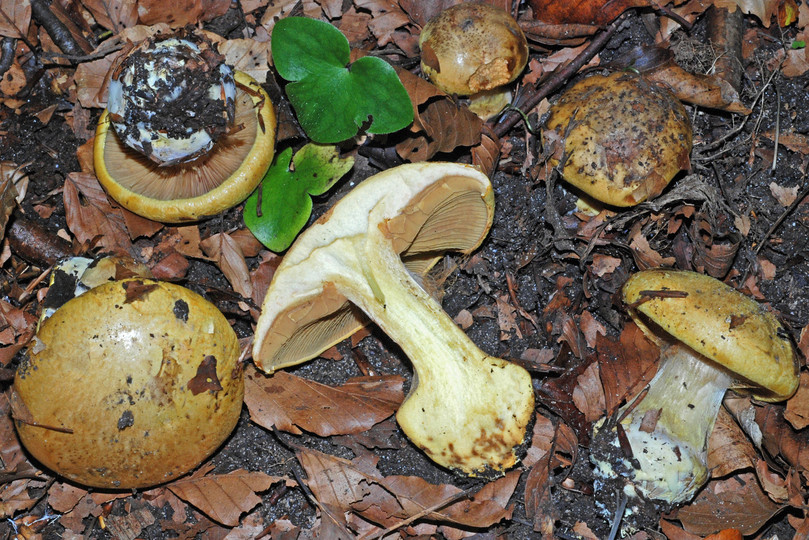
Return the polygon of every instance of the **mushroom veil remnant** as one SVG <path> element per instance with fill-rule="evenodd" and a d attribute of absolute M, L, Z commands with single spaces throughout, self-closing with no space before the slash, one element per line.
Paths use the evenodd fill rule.
<path fill-rule="evenodd" d="M 232 70 L 207 38 L 187 31 L 175 36 L 151 38 L 134 47 L 112 68 L 107 107 L 99 120 L 94 148 L 94 163 L 97 177 L 110 196 L 127 209 L 151 219 L 167 222 L 191 221 L 216 214 L 237 204 L 247 197 L 260 182 L 273 158 L 275 137 L 275 116 L 269 98 L 260 85 L 247 74 Z"/>
<path fill-rule="evenodd" d="M 563 159 L 561 174 L 565 180 L 597 201 L 619 207 L 632 206 L 659 195 L 678 172 L 689 168 L 692 143 L 692 126 L 684 107 L 669 90 L 649 82 L 640 75 L 629 72 L 616 72 L 609 75 L 592 75 L 577 82 L 567 89 L 549 111 L 542 134 L 544 150 L 553 154 L 549 162 L 555 166 Z"/>
<path fill-rule="evenodd" d="M 619 426 L 597 425 L 594 437 L 607 436 L 618 446 L 616 429 L 623 429 L 632 452 L 618 465 L 595 458 L 597 469 L 605 476 L 613 476 L 616 470 L 627 478 L 628 493 L 675 504 L 689 501 L 708 478 L 707 459 L 707 442 L 727 388 L 750 392 L 759 400 L 778 401 L 788 399 L 798 388 L 798 368 L 796 355 L 784 329 L 774 316 L 753 300 L 712 277 L 688 271 L 653 269 L 634 274 L 623 287 L 623 297 L 633 318 L 647 334 L 661 344 L 660 367 L 645 393 L 618 412 Z"/>
<path fill-rule="evenodd" d="M 17 371 L 13 389 L 25 415 L 15 415 L 15 425 L 23 446 L 42 464 L 67 479 L 86 486 L 120 489 L 143 488 L 173 480 L 195 468 L 224 442 L 235 427 L 241 412 L 244 388 L 237 335 L 217 308 L 200 296 L 182 286 L 140 278 L 103 283 L 66 302 L 41 324 Z"/>
<path fill-rule="evenodd" d="M 484 119 L 492 118 L 511 102 L 511 92 L 507 85 L 515 80 L 523 70 L 528 61 L 528 45 L 524 34 L 509 12 L 486 3 L 462 2 L 443 11 L 433 18 L 424 26 L 419 39 L 422 72 L 433 84 L 446 93 L 470 97 L 470 109 Z"/>
<path fill-rule="evenodd" d="M 259 369 L 269 372 L 309 360 L 350 335 L 370 318 L 401 347 L 413 364 L 415 375 L 411 389 L 396 418 L 409 438 L 439 464 L 471 474 L 490 470 L 501 471 L 517 463 L 515 448 L 524 442 L 534 403 L 531 377 L 523 368 L 482 352 L 419 285 L 419 280 L 447 250 L 468 253 L 477 247 L 489 231 L 493 213 L 493 195 L 489 179 L 474 167 L 451 163 L 419 163 L 403 165 L 380 173 L 359 184 L 296 240 L 276 271 L 264 301 L 255 334 L 253 357 Z"/>

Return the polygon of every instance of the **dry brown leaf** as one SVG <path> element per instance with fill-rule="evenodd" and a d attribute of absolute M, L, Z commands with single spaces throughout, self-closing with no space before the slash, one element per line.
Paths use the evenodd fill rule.
<path fill-rule="evenodd" d="M 809 373 L 803 372 L 800 375 L 800 383 L 797 392 L 786 402 L 786 410 L 784 413 L 784 419 L 788 421 L 797 431 L 809 426 Z"/>
<path fill-rule="evenodd" d="M 117 34 L 124 28 L 133 26 L 137 23 L 138 15 L 138 0 L 82 0 L 82 4 L 90 11 L 98 24 L 109 30 Z"/>
<path fill-rule="evenodd" d="M 268 378 L 251 367 L 245 372 L 245 400 L 252 421 L 268 429 L 275 428 L 299 435 L 303 430 L 323 437 L 363 432 L 393 414 L 404 399 L 403 384 L 405 379 L 395 375 L 351 378 L 343 385 L 335 387 L 325 385 L 280 371 Z"/>
<path fill-rule="evenodd" d="M 642 232 L 641 224 L 637 223 L 633 228 L 630 234 L 630 245 L 633 257 L 640 270 L 669 266 L 673 266 L 675 259 L 674 257 L 662 257 L 659 252 L 653 249 Z"/>
<path fill-rule="evenodd" d="M 603 26 L 611 22 L 626 10 L 635 7 L 648 6 L 654 3 L 650 0 L 583 0 L 575 2 L 559 2 L 555 0 L 530 0 L 529 3 L 533 9 L 534 17 L 544 23 L 564 25 L 569 24 L 577 24 Z"/>
<path fill-rule="evenodd" d="M 771 501 L 760 487 L 755 475 L 751 473 L 744 473 L 725 480 L 710 481 L 690 505 L 681 508 L 677 515 L 687 532 L 704 536 L 718 532 L 725 529 L 736 528 L 745 535 L 752 535 L 783 507 Z"/>
<path fill-rule="evenodd" d="M 30 466 L 27 462 L 26 456 L 16 435 L 16 431 L 11 418 L 11 408 L 7 392 L 0 394 L 0 466 L 6 471 L 15 471 Z"/>
<path fill-rule="evenodd" d="M 138 13 L 140 21 L 143 25 L 152 25 L 158 23 L 166 23 L 173 28 L 178 28 L 188 25 L 195 25 L 200 22 L 208 21 L 225 14 L 230 6 L 232 0 L 176 0 L 169 2 L 162 0 L 138 0 Z"/>
<path fill-rule="evenodd" d="M 0 486 L 0 519 L 8 518 L 19 512 L 30 509 L 36 504 L 38 497 L 31 497 L 28 492 L 28 488 L 31 481 L 26 479 L 21 480 L 16 480 Z"/>
<path fill-rule="evenodd" d="M 22 38 L 26 37 L 28 33 L 28 29 L 31 19 L 31 6 L 29 0 L 0 0 L 0 36 L 15 38 Z"/>
<path fill-rule="evenodd" d="M 573 401 L 579 409 L 585 415 L 585 419 L 589 422 L 594 422 L 605 415 L 606 405 L 604 391 L 600 378 L 598 364 L 593 362 L 577 379 L 578 383 L 573 392 Z"/>
<path fill-rule="evenodd" d="M 758 459 L 755 465 L 756 475 L 763 490 L 767 493 L 772 501 L 779 503 L 787 503 L 789 499 L 789 490 L 787 484 L 787 479 L 770 470 L 767 464 L 763 459 Z"/>
<path fill-rule="evenodd" d="M 77 66 L 74 78 L 76 86 L 77 96 L 78 101 L 83 107 L 92 108 L 102 108 L 106 106 L 107 95 L 106 96 L 109 79 L 110 68 L 115 60 L 120 56 L 121 52 L 118 51 L 111 54 L 95 60 L 81 63 Z"/>
<path fill-rule="evenodd" d="M 33 337 L 36 330 L 37 316 L 24 311 L 3 300 L 0 300 L 0 325 L 2 325 L 2 330 L 0 330 L 0 367 L 7 366 L 15 356 L 17 352 L 27 345 Z"/>
<path fill-rule="evenodd" d="M 235 292 L 246 298 L 251 298 L 253 293 L 249 270 L 243 253 L 237 242 L 228 233 L 218 233 L 200 242 L 200 246 L 209 259 L 219 267 L 233 288 Z"/>
<path fill-rule="evenodd" d="M 753 15 L 759 18 L 761 22 L 765 27 L 769 27 L 772 21 L 773 16 L 777 14 L 781 0 L 712 0 L 712 3 L 718 8 L 724 8 L 731 12 L 736 10 L 737 6 L 744 13 Z"/>
<path fill-rule="evenodd" d="M 640 329 L 633 323 L 626 324 L 618 342 L 606 337 L 599 336 L 596 346 L 601 377 L 604 390 L 607 415 L 613 414 L 625 399 L 638 393 L 642 387 L 648 383 L 656 372 L 659 355 L 659 348 L 646 337 Z"/>
<path fill-rule="evenodd" d="M 256 494 L 267 490 L 274 484 L 285 480 L 285 477 L 272 476 L 261 472 L 251 472 L 243 469 L 239 469 L 227 474 L 192 477 L 175 481 L 167 486 L 178 497 L 188 502 L 211 518 L 218 522 L 231 527 L 238 525 L 241 514 L 250 510 L 261 502 L 261 498 Z"/>
<path fill-rule="evenodd" d="M 92 244 L 96 242 L 110 252 L 122 254 L 130 254 L 133 249 L 126 226 L 124 215 L 125 210 L 119 207 L 113 207 L 94 175 L 86 173 L 70 173 L 64 183 L 63 195 L 67 225 L 70 230 L 80 242 Z"/>
<path fill-rule="evenodd" d="M 254 39 L 232 39 L 221 41 L 218 46 L 219 52 L 225 56 L 225 60 L 227 64 L 238 70 L 248 74 L 262 84 L 266 81 L 269 70 L 271 50 L 269 42 L 260 42 Z"/>
<path fill-rule="evenodd" d="M 783 407 L 772 405 L 755 406 L 755 422 L 759 427 L 762 434 L 762 445 L 771 456 L 780 456 L 790 465 L 797 469 L 805 478 L 809 478 L 809 434 L 806 430 L 796 431 L 784 418 Z"/>
<path fill-rule="evenodd" d="M 796 185 L 789 188 L 781 186 L 774 182 L 771 182 L 769 186 L 771 192 L 780 205 L 786 208 L 790 206 L 794 202 L 797 197 L 799 189 L 799 186 Z"/>
<path fill-rule="evenodd" d="M 553 538 L 554 524 L 560 517 L 559 510 L 554 504 L 551 489 L 550 478 L 551 462 L 553 451 L 548 452 L 533 465 L 527 476 L 524 491 L 524 495 L 526 516 L 532 521 L 534 530 L 540 533 L 543 538 Z"/>
<path fill-rule="evenodd" d="M 89 494 L 87 490 L 77 486 L 63 482 L 57 482 L 52 485 L 48 491 L 48 504 L 56 511 L 63 514 L 69 512 L 75 508 L 82 499 Z"/>
<path fill-rule="evenodd" d="M 607 334 L 607 331 L 603 324 L 596 320 L 590 311 L 584 310 L 580 317 L 579 325 L 588 347 L 595 349 L 597 341 L 599 335 L 603 336 Z"/>
<path fill-rule="evenodd" d="M 488 124 L 484 124 L 482 128 L 480 143 L 471 148 L 472 164 L 489 177 L 493 177 L 499 162 L 501 151 L 501 145 L 500 140 Z"/>
<path fill-rule="evenodd" d="M 740 470 L 753 468 L 758 457 L 758 453 L 745 433 L 725 409 L 721 408 L 717 417 L 716 422 L 708 440 L 708 466 L 714 478 L 727 476 Z"/>

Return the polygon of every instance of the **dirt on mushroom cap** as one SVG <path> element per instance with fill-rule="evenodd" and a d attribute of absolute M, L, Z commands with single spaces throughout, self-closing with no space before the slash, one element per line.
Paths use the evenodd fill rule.
<path fill-rule="evenodd" d="M 593 75 L 572 85 L 551 108 L 543 132 L 544 151 L 555 153 L 550 163 L 555 164 L 565 158 L 562 174 L 565 180 L 597 200 L 614 206 L 631 206 L 658 195 L 678 172 L 689 167 L 692 144 L 692 127 L 684 107 L 669 91 L 648 82 L 642 76 L 628 72 L 616 72 L 607 76 Z"/>

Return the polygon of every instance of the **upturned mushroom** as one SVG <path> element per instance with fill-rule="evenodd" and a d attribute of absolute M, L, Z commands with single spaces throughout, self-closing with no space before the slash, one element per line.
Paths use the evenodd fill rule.
<path fill-rule="evenodd" d="M 640 75 L 630 72 L 615 72 L 609 75 L 593 75 L 577 82 L 565 91 L 557 102 L 552 105 L 544 123 L 542 137 L 544 150 L 553 153 L 548 163 L 555 167 L 563 160 L 561 174 L 565 180 L 597 201 L 619 207 L 632 206 L 659 195 L 679 171 L 689 168 L 692 143 L 692 127 L 683 105 L 666 89 L 649 82 Z"/>
<path fill-rule="evenodd" d="M 632 452 L 616 464 L 597 459 L 598 470 L 605 476 L 613 476 L 617 472 L 627 478 L 627 493 L 674 504 L 688 502 L 709 477 L 707 465 L 707 442 L 727 388 L 750 392 L 759 400 L 778 401 L 788 399 L 798 388 L 798 364 L 793 348 L 785 330 L 773 315 L 753 300 L 712 277 L 688 271 L 653 269 L 634 274 L 623 287 L 623 298 L 632 317 L 647 334 L 661 345 L 661 358 L 657 373 L 641 396 L 624 406 L 618 413 L 619 425 L 608 428 L 597 426 L 594 437 L 606 436 L 618 447 L 617 429 L 623 430 Z"/>
<path fill-rule="evenodd" d="M 140 278 L 104 283 L 66 302 L 41 324 L 16 373 L 13 391 L 19 402 L 15 425 L 23 446 L 42 464 L 66 479 L 91 487 L 123 489 L 142 488 L 174 480 L 197 466 L 224 442 L 239 420 L 244 390 L 238 340 L 225 317 L 206 299 L 178 285 Z"/>
<path fill-rule="evenodd" d="M 97 177 L 110 196 L 127 209 L 150 219 L 166 222 L 194 221 L 224 211 L 245 199 L 260 182 L 273 158 L 276 120 L 270 99 L 258 83 L 245 73 L 232 71 L 210 41 L 193 33 L 146 40 L 127 53 L 112 69 L 107 106 L 98 123 L 94 148 L 94 164 Z"/>
<path fill-rule="evenodd" d="M 492 118 L 511 102 L 511 91 L 507 86 L 521 74 L 528 60 L 528 45 L 524 34 L 512 16 L 503 9 L 484 3 L 464 2 L 448 8 L 426 23 L 419 38 L 422 71 L 433 84 L 446 93 L 470 97 L 470 109 L 484 119 Z"/>
<path fill-rule="evenodd" d="M 348 336 L 370 319 L 398 344 L 414 365 L 415 375 L 411 390 L 396 415 L 403 432 L 435 462 L 472 475 L 487 470 L 501 471 L 517 463 L 515 448 L 524 442 L 534 403 L 531 378 L 523 368 L 482 352 L 419 284 L 419 279 L 447 250 L 468 253 L 478 246 L 490 229 L 494 202 L 489 179 L 473 167 L 451 163 L 419 163 L 399 166 L 378 174 L 359 184 L 296 240 L 277 269 L 263 303 L 255 334 L 253 357 L 259 369 L 269 372 L 309 360 Z"/>

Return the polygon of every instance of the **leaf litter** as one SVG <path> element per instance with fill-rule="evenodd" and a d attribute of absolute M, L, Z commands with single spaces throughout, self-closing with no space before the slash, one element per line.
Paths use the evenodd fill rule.
<path fill-rule="evenodd" d="M 92 492 L 63 482 L 27 459 L 13 431 L 10 384 L 19 350 L 32 340 L 49 265 L 29 256 L 12 234 L 3 242 L 0 317 L 0 530 L 3 537 L 190 538 L 566 537 L 607 538 L 621 506 L 620 493 L 595 491 L 588 456 L 592 423 L 608 417 L 643 388 L 656 369 L 657 350 L 627 318 L 617 295 L 630 272 L 660 265 L 705 271 L 756 297 L 787 322 L 802 353 L 809 349 L 806 177 L 809 118 L 805 105 L 808 8 L 790 1 L 586 2 L 577 13 L 564 12 L 561 3 L 491 1 L 517 15 L 532 44 L 532 58 L 514 102 L 526 116 L 508 113 L 509 124 L 481 125 L 460 100 L 442 94 L 419 76 L 417 39 L 420 27 L 450 1 L 391 0 L 244 2 L 93 0 L 60 3 L 50 9 L 67 24 L 68 37 L 52 32 L 26 2 L 1 1 L 0 128 L 3 193 L 0 214 L 13 222 L 34 221 L 74 254 L 121 253 L 145 262 L 156 276 L 188 285 L 215 302 L 230 320 L 247 348 L 263 295 L 281 258 L 252 240 L 237 209 L 193 225 L 167 227 L 135 216 L 108 199 L 94 177 L 86 145 L 105 100 L 108 68 L 121 49 L 162 29 L 198 23 L 215 37 L 231 64 L 265 82 L 279 114 L 279 144 L 300 148 L 305 141 L 272 67 L 270 36 L 276 21 L 291 14 L 322 18 L 340 29 L 352 45 L 352 59 L 371 54 L 393 63 L 408 91 L 416 120 L 408 131 L 342 145 L 356 167 L 327 194 L 314 197 L 313 220 L 362 178 L 404 160 L 441 159 L 471 161 L 492 173 L 498 207 L 491 235 L 473 257 L 445 260 L 447 274 L 434 276 L 446 310 L 485 351 L 523 363 L 534 375 L 539 413 L 521 465 L 499 479 L 464 479 L 433 466 L 400 432 L 391 417 L 413 381 L 400 351 L 373 327 L 315 361 L 270 379 L 249 369 L 247 406 L 234 436 L 206 465 L 174 483 L 135 494 Z M 696 145 L 690 175 L 679 177 L 661 197 L 627 211 L 588 212 L 544 164 L 535 127 L 548 102 L 537 98 L 546 87 L 550 101 L 575 72 L 558 76 L 605 32 L 612 32 L 587 67 L 650 64 L 654 78 L 677 89 L 695 123 Z M 631 538 L 809 537 L 806 503 L 809 492 L 809 392 L 805 373 L 799 391 L 787 404 L 767 404 L 729 396 L 708 444 L 714 478 L 691 503 L 667 513 L 654 506 L 630 501 L 621 529 Z M 713 7 L 739 8 L 744 14 L 737 69 L 744 84 L 728 88 L 732 73 L 720 70 L 723 44 L 702 39 L 711 30 L 705 12 Z M 71 38 L 82 54 L 63 52 Z"/>

